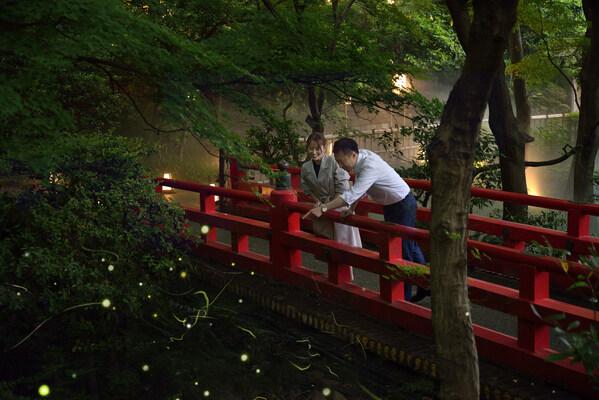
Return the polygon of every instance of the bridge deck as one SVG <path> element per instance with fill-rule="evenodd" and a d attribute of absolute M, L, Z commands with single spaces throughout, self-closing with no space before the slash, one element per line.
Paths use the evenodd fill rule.
<path fill-rule="evenodd" d="M 276 313 L 305 325 L 305 335 L 310 337 L 316 342 L 320 340 L 313 329 L 330 337 L 325 339 L 329 345 L 339 348 L 344 346 L 331 342 L 332 338 L 350 343 L 354 350 L 365 357 L 357 357 L 352 361 L 357 367 L 376 356 L 388 362 L 383 364 L 377 364 L 377 372 L 385 377 L 392 373 L 396 365 L 413 370 L 419 374 L 435 378 L 437 374 L 433 340 L 428 337 L 415 334 L 356 313 L 340 304 L 331 302 L 318 295 L 307 295 L 305 291 L 276 282 L 265 276 L 253 275 L 227 265 L 211 262 L 199 264 L 195 272 L 204 280 L 218 288 L 223 287 L 231 278 L 232 270 L 238 272 L 227 290 L 264 307 L 267 311 Z M 576 400 L 581 398 L 573 394 L 537 379 L 532 379 L 515 371 L 499 367 L 484 361 L 480 361 L 481 391 L 481 399 L 490 400 L 543 399 Z M 258 242 L 251 245 L 256 250 L 260 250 L 263 244 Z"/>

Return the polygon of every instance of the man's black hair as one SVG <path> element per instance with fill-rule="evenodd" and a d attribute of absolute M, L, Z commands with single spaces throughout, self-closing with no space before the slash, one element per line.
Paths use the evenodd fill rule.
<path fill-rule="evenodd" d="M 344 153 L 342 154 L 347 154 L 353 151 L 358 154 L 359 150 L 357 143 L 353 139 L 349 138 L 341 138 L 334 143 L 332 150 L 333 154 Z"/>

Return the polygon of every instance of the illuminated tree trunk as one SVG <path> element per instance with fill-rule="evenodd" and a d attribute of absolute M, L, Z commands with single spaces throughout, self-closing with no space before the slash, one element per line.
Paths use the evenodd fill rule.
<path fill-rule="evenodd" d="M 467 219 L 470 203 L 470 189 L 472 181 L 474 151 L 477 145 L 483 114 L 506 47 L 508 37 L 516 17 L 517 0 L 481 0 L 473 2 L 474 14 L 472 24 L 469 28 L 471 40 L 467 42 L 466 60 L 460 77 L 454 86 L 445 107 L 439 128 L 429 148 L 432 173 L 431 271 L 433 324 L 441 387 L 441 399 L 479 400 L 479 380 L 478 359 L 472 327 L 467 286 Z"/>
<path fill-rule="evenodd" d="M 577 138 L 578 151 L 575 156 L 574 165 L 574 200 L 581 202 L 594 202 L 593 177 L 596 156 L 599 146 L 599 17 L 599 2 L 592 0 L 583 0 L 583 7 L 587 23 L 586 37 L 591 40 L 586 49 L 581 74 L 581 96 Z"/>

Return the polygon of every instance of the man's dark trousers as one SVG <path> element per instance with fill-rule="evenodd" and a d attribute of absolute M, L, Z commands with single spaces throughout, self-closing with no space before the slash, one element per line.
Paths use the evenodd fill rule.
<path fill-rule="evenodd" d="M 404 199 L 392 204 L 384 206 L 384 221 L 391 222 L 415 228 L 417 203 L 415 198 L 411 192 Z M 402 253 L 403 259 L 422 264 L 426 264 L 425 258 L 418 244 L 413 240 L 402 239 Z M 411 285 L 405 284 L 406 299 L 411 300 Z M 419 288 L 416 296 L 420 299 L 426 294 Z"/>

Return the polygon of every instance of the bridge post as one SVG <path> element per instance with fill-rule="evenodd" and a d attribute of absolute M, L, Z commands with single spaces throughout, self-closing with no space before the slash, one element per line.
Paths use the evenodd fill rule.
<path fill-rule="evenodd" d="M 274 268 L 273 275 L 277 278 L 281 269 L 297 269 L 301 267 L 301 252 L 297 249 L 290 248 L 282 244 L 282 237 L 285 232 L 295 232 L 300 230 L 300 216 L 298 212 L 289 212 L 284 205 L 287 202 L 297 202 L 297 194 L 293 191 L 275 190 L 270 193 L 270 200 L 272 204 L 270 225 L 271 227 L 270 250 L 270 260 Z"/>
<path fill-rule="evenodd" d="M 200 191 L 200 211 L 209 214 L 214 214 L 216 211 L 215 199 L 215 195 L 210 194 L 204 191 Z M 215 242 L 217 237 L 217 233 L 216 228 L 212 227 L 207 233 L 202 235 L 205 243 L 211 242 Z"/>
<path fill-rule="evenodd" d="M 535 352 L 546 348 L 550 346 L 550 327 L 541 320 L 533 321 L 523 318 L 518 318 L 518 345 L 527 350 Z M 541 272 L 532 267 L 524 267 L 520 272 L 520 297 L 533 302 L 549 297 L 549 272 Z"/>
<path fill-rule="evenodd" d="M 590 216 L 587 214 L 583 214 L 580 210 L 576 209 L 568 209 L 568 222 L 567 231 L 568 235 L 577 237 L 586 236 L 590 235 Z M 578 255 L 571 249 L 571 253 L 568 259 L 572 261 L 578 261 Z"/>
<path fill-rule="evenodd" d="M 403 281 L 400 281 L 387 276 L 386 279 L 382 274 L 379 278 L 380 282 L 380 295 L 383 300 L 387 302 L 392 303 L 398 300 L 403 299 L 409 300 L 410 296 L 406 292 L 406 286 L 410 287 L 409 285 L 405 285 Z M 402 260 L 402 239 L 401 237 L 388 234 L 381 243 L 379 249 L 379 255 L 380 259 L 391 262 L 397 262 Z"/>

